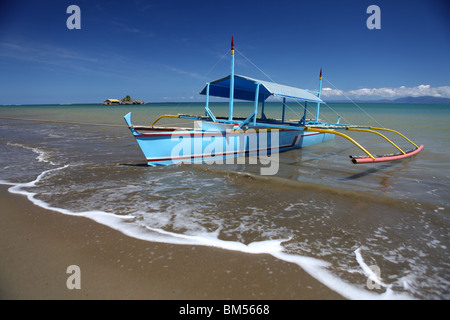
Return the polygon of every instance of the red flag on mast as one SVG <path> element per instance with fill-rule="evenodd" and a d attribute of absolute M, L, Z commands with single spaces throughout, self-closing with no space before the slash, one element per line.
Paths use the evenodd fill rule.
<path fill-rule="evenodd" d="M 231 55 L 234 55 L 234 36 L 232 36 L 231 45 Z"/>

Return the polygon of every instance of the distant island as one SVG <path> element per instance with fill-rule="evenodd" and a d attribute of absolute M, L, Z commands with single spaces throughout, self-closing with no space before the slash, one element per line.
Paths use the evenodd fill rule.
<path fill-rule="evenodd" d="M 129 105 L 144 104 L 148 104 L 142 100 L 138 99 L 132 99 L 128 94 L 127 96 L 121 99 L 122 100 L 114 99 L 106 99 L 103 103 L 103 105 Z"/>
<path fill-rule="evenodd" d="M 390 99 L 369 100 L 365 100 L 361 99 L 361 100 L 354 99 L 355 102 L 362 103 L 381 103 L 404 104 L 450 104 L 450 98 L 439 97 L 429 96 L 417 96 L 419 97 L 408 96 L 390 100 Z M 349 103 L 349 100 L 331 100 L 326 102 L 335 103 Z"/>
<path fill-rule="evenodd" d="M 450 104 L 450 98 L 439 97 L 429 96 L 419 96 L 417 97 L 406 97 L 398 98 L 393 101 L 393 103 L 400 103 L 419 104 Z"/>

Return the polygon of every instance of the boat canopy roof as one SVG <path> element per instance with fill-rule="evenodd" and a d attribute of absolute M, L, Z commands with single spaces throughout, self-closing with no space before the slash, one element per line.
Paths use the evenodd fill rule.
<path fill-rule="evenodd" d="M 258 102 L 266 100 L 269 96 L 273 96 L 285 98 L 294 99 L 319 103 L 324 103 L 322 100 L 312 93 L 305 90 L 275 83 L 256 79 L 250 77 L 239 75 L 234 75 L 234 98 L 242 100 L 254 101 L 257 83 L 260 83 Z M 209 95 L 211 96 L 229 98 L 230 94 L 230 76 L 228 76 L 211 82 L 210 83 Z M 207 89 L 206 85 L 200 93 L 201 94 L 206 95 Z"/>

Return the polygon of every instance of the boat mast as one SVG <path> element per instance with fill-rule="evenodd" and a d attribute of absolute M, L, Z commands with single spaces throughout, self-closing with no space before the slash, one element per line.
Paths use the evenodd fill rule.
<path fill-rule="evenodd" d="M 234 90 L 234 38 L 232 35 L 231 46 L 231 65 L 230 82 L 230 86 L 229 105 L 229 116 L 228 120 L 231 121 L 232 121 L 233 117 L 233 110 Z"/>
<path fill-rule="evenodd" d="M 322 85 L 322 67 L 320 70 L 319 81 L 318 97 L 319 99 L 321 95 Z M 316 117 L 316 123 L 320 122 L 319 121 L 320 104 L 321 103 L 317 102 Z"/>

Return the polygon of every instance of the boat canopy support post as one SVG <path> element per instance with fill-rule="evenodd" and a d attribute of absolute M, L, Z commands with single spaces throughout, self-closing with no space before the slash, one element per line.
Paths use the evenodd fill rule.
<path fill-rule="evenodd" d="M 254 109 L 253 113 L 246 118 L 240 125 L 240 129 L 241 128 L 250 123 L 250 122 L 253 118 L 253 123 L 254 127 L 256 125 L 257 115 L 257 111 L 259 94 L 259 90 L 261 83 L 257 82 L 256 83 L 255 97 L 254 104 Z"/>
<path fill-rule="evenodd" d="M 321 95 L 322 85 L 322 68 L 320 69 L 319 82 L 318 97 L 319 99 Z M 320 122 L 319 121 L 320 108 L 320 104 L 321 103 L 317 102 L 316 115 L 316 123 Z"/>
<path fill-rule="evenodd" d="M 286 122 L 285 121 L 285 113 L 286 103 L 286 99 L 284 96 L 283 101 L 282 116 L 282 123 Z"/>
<path fill-rule="evenodd" d="M 205 107 L 206 115 L 210 117 L 212 121 L 216 122 L 216 119 L 214 115 L 210 109 L 209 108 L 209 94 L 210 84 L 208 81 L 206 89 L 206 105 Z"/>
<path fill-rule="evenodd" d="M 253 120 L 253 124 L 254 126 L 256 125 L 257 113 L 258 101 L 259 95 L 259 91 L 261 83 L 257 82 L 256 83 L 255 99 L 254 104 Z"/>
<path fill-rule="evenodd" d="M 234 66 L 235 62 L 234 51 L 234 37 L 232 37 L 231 44 L 231 66 L 230 81 L 230 85 L 229 104 L 229 115 L 228 120 L 231 121 L 233 120 L 233 112 L 234 92 Z"/>
<path fill-rule="evenodd" d="M 320 107 L 320 103 L 317 103 L 316 112 L 316 117 L 315 122 L 318 123 L 319 123 L 319 119 Z"/>
<path fill-rule="evenodd" d="M 307 101 L 305 101 L 304 109 L 304 113 L 302 118 L 299 122 L 298 125 L 300 126 L 304 126 L 306 122 L 307 106 Z"/>
<path fill-rule="evenodd" d="M 264 112 L 265 104 L 265 97 L 263 97 L 262 104 L 261 114 L 261 118 L 262 120 L 266 120 L 267 118 Z"/>

